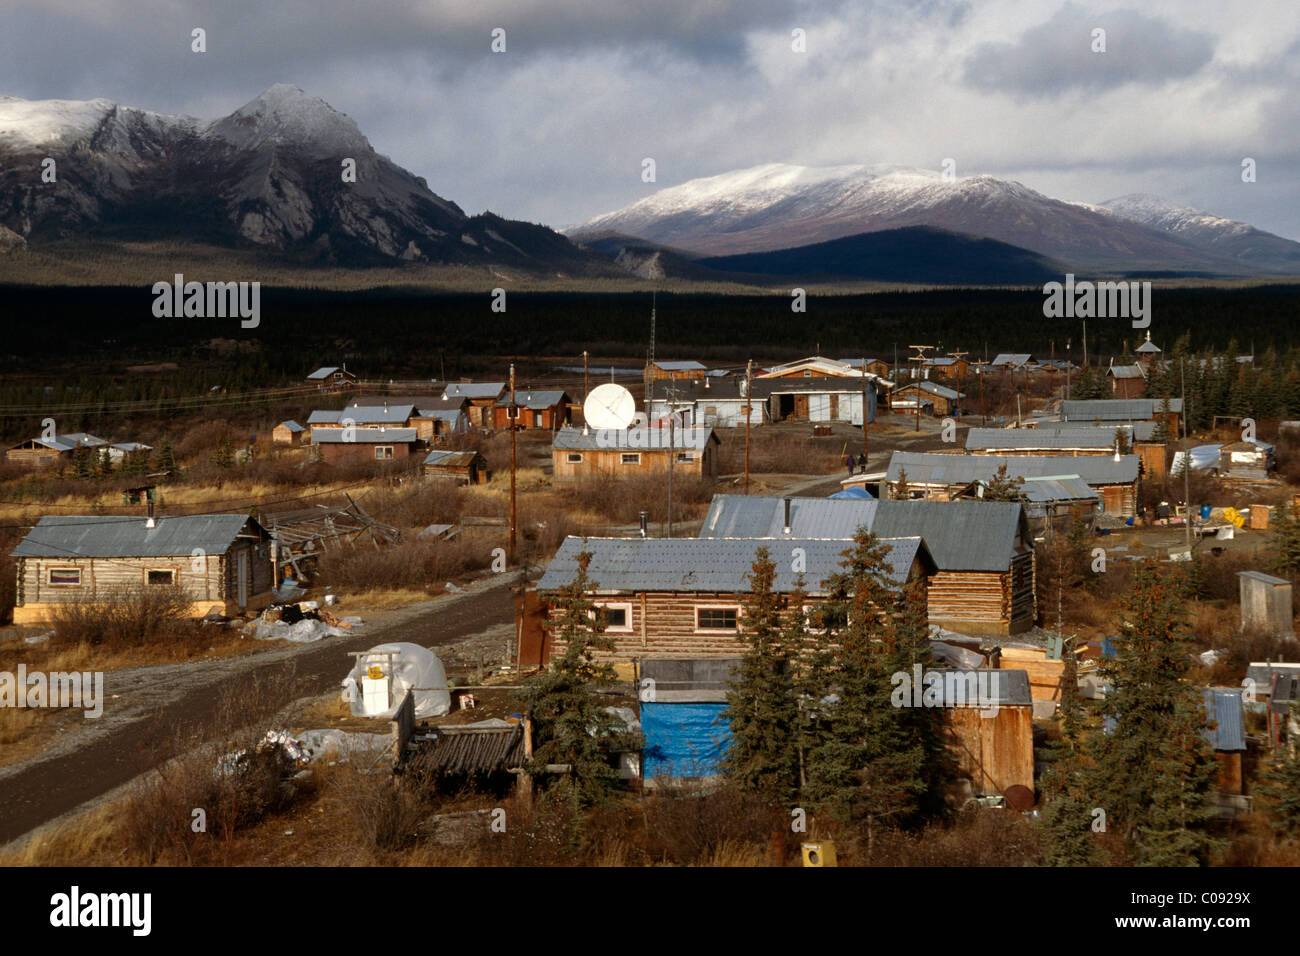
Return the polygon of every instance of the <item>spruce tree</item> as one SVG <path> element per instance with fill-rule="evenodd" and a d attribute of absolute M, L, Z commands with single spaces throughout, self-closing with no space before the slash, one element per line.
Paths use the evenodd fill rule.
<path fill-rule="evenodd" d="M 548 764 L 569 764 L 569 776 L 581 803 L 589 805 L 608 801 L 619 775 L 609 760 L 610 744 L 619 741 L 627 731 L 621 719 L 607 710 L 594 690 L 612 685 L 617 678 L 612 663 L 597 660 L 597 652 L 614 650 L 614 640 L 605 634 L 604 619 L 588 596 L 598 585 L 587 578 L 592 553 L 584 551 L 577 556 L 577 572 L 572 582 L 549 597 L 553 615 L 545 625 L 556 643 L 564 643 L 563 653 L 551 661 L 548 668 L 528 680 L 526 693 L 533 721 L 534 763 L 529 772 Z"/>
<path fill-rule="evenodd" d="M 1137 862 L 1146 865 L 1192 865 L 1205 863 L 1212 844 L 1207 829 L 1215 812 L 1210 799 L 1217 769 L 1209 743 L 1202 734 L 1205 718 L 1200 691 L 1185 679 L 1190 668 L 1187 626 L 1181 584 L 1174 572 L 1163 573 L 1153 561 L 1137 567 L 1132 587 L 1123 600 L 1116 658 L 1103 661 L 1100 671 L 1113 687 L 1105 706 L 1113 723 L 1105 733 L 1091 735 L 1089 753 L 1093 761 L 1089 790 L 1097 796 L 1111 827 L 1119 827 Z"/>
<path fill-rule="evenodd" d="M 1008 464 L 1004 463 L 998 467 L 994 477 L 985 486 L 984 493 L 981 500 L 985 501 L 1014 502 L 1024 502 L 1026 498 L 1023 488 L 1025 480 L 1021 475 L 1014 478 L 1008 477 Z"/>
<path fill-rule="evenodd" d="M 792 656 L 786 644 L 786 623 L 783 619 L 780 595 L 774 591 L 775 566 L 766 547 L 758 547 L 750 576 L 751 592 L 744 598 L 744 631 L 737 637 L 746 646 L 736 675 L 730 685 L 725 715 L 731 727 L 731 741 L 723 769 L 740 788 L 757 792 L 774 803 L 789 804 L 800 789 L 797 730 L 798 716 Z M 802 601 L 792 607 L 789 615 L 802 617 Z"/>
<path fill-rule="evenodd" d="M 1293 750 L 1284 754 L 1262 773 L 1261 784 L 1255 789 L 1270 811 L 1270 823 L 1275 831 L 1293 838 L 1300 836 L 1300 755 Z"/>

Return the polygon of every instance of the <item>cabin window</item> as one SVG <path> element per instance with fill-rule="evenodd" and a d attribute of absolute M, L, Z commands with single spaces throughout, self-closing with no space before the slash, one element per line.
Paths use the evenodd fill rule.
<path fill-rule="evenodd" d="M 604 618 L 606 632 L 631 633 L 633 629 L 632 624 L 632 604 L 601 604 L 597 606 Z"/>
<path fill-rule="evenodd" d="M 739 607 L 698 607 L 696 610 L 697 630 L 735 631 L 738 630 Z"/>
<path fill-rule="evenodd" d="M 688 462 L 692 461 L 694 457 L 691 452 L 677 452 L 677 462 Z"/>
<path fill-rule="evenodd" d="M 394 447 L 390 445 L 386 446 L 375 446 L 375 458 L 378 460 L 384 460 L 393 459 L 394 455 Z"/>
<path fill-rule="evenodd" d="M 82 583 L 81 575 L 82 569 L 75 567 L 52 567 L 47 570 L 47 582 L 50 586 L 61 587 L 79 587 Z"/>
<path fill-rule="evenodd" d="M 342 381 L 344 376 L 342 372 L 337 371 L 332 375 L 336 381 Z"/>
<path fill-rule="evenodd" d="M 582 463 L 583 458 L 581 453 L 568 453 L 566 459 L 568 463 Z"/>
<path fill-rule="evenodd" d="M 169 586 L 175 584 L 175 569 L 146 569 L 146 583 L 149 585 L 158 585 Z"/>
<path fill-rule="evenodd" d="M 626 465 L 639 465 L 641 462 L 641 457 L 640 453 L 621 453 L 621 464 Z"/>

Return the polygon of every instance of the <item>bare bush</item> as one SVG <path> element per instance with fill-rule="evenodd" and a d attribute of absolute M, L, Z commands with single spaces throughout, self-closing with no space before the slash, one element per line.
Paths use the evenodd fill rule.
<path fill-rule="evenodd" d="M 696 793 L 674 788 L 659 788 L 644 804 L 647 851 L 652 861 L 666 860 L 678 864 L 700 863 L 714 858 L 725 850 L 748 846 L 765 850 L 775 833 L 788 834 L 790 818 L 783 810 L 772 808 L 753 793 L 725 786 L 705 793 Z"/>
<path fill-rule="evenodd" d="M 138 585 L 123 585 L 104 589 L 92 590 L 55 605 L 51 617 L 56 642 L 67 644 L 83 643 L 96 646 L 119 647 L 137 646 L 183 636 L 192 623 L 190 598 L 180 586 Z"/>
<path fill-rule="evenodd" d="M 329 551 L 322 556 L 317 566 L 320 583 L 359 590 L 382 589 L 414 589 L 427 588 L 489 566 L 492 560 L 492 549 L 468 536 L 459 536 L 452 539 L 429 541 L 413 537 L 403 539 L 385 548 Z"/>

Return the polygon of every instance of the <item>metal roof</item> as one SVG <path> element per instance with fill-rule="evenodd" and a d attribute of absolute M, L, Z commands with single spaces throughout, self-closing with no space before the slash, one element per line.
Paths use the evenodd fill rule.
<path fill-rule="evenodd" d="M 946 669 L 935 668 L 925 671 L 926 678 L 933 674 L 942 675 L 942 682 L 936 682 L 932 687 L 942 695 L 942 707 L 954 707 L 963 706 L 977 708 L 995 704 L 999 706 L 1032 706 L 1032 698 L 1028 674 L 1026 670 L 985 668 L 970 670 Z M 922 693 L 931 685 L 926 684 L 921 689 Z"/>
<path fill-rule="evenodd" d="M 57 434 L 50 439 L 39 437 L 31 439 L 31 443 L 62 452 L 72 451 L 79 447 L 105 447 L 109 442 L 88 433 L 66 433 Z"/>
<path fill-rule="evenodd" d="M 698 361 L 690 360 L 676 360 L 672 361 L 656 361 L 652 364 L 656 367 L 668 371 L 697 370 L 703 370 L 707 367 Z"/>
<path fill-rule="evenodd" d="M 339 444 L 398 444 L 415 442 L 417 438 L 417 428 L 345 428 L 317 427 L 312 430 L 312 443 Z M 345 436 L 350 430 L 350 435 Z"/>
<path fill-rule="evenodd" d="M 1145 378 L 1145 374 L 1144 369 L 1139 365 L 1128 365 L 1110 366 L 1107 373 L 1117 378 L 1132 379 Z"/>
<path fill-rule="evenodd" d="M 1112 451 L 1115 444 L 1115 429 L 1092 427 L 1081 427 L 1057 431 L 1040 428 L 1022 429 L 1006 429 L 971 427 L 967 433 L 966 449 L 1043 449 L 1064 450 L 1079 449 Z"/>
<path fill-rule="evenodd" d="M 939 397 L 954 400 L 965 396 L 965 394 L 952 389 L 927 380 L 918 380 L 910 383 L 900 388 L 900 392 L 914 387 Z"/>
<path fill-rule="evenodd" d="M 313 410 L 308 419 L 308 424 L 337 424 L 346 419 L 350 419 L 357 425 L 406 423 L 415 412 L 414 406 L 408 404 L 402 405 L 368 405 L 352 404 L 340 410 Z"/>
<path fill-rule="evenodd" d="M 491 382 L 487 383 L 454 383 L 447 385 L 444 391 L 444 397 L 470 399 L 497 398 L 506 390 L 507 386 L 505 382 Z"/>
<path fill-rule="evenodd" d="M 994 367 L 1006 365 L 1017 367 L 1028 363 L 1031 359 L 1030 353 L 999 353 L 992 361 L 989 365 Z"/>
<path fill-rule="evenodd" d="M 292 432 L 300 432 L 305 430 L 303 426 L 293 420 L 285 420 L 279 424 L 287 428 Z"/>
<path fill-rule="evenodd" d="M 260 532 L 260 526 L 246 514 L 205 515 L 156 517 L 154 528 L 147 528 L 145 516 L 44 516 L 11 553 L 18 557 L 153 557 L 190 556 L 196 549 L 206 555 L 222 554 L 229 548 L 244 527 L 251 522 Z"/>
<path fill-rule="evenodd" d="M 1064 459 L 1058 456 L 1013 456 L 922 453 L 896 451 L 892 454 L 887 473 L 887 480 L 894 483 L 905 472 L 908 483 L 931 485 L 963 485 L 978 480 L 988 481 L 993 479 L 1002 465 L 1006 466 L 1007 476 L 1029 478 L 1078 476 L 1091 485 L 1132 483 L 1139 477 L 1140 455 L 1123 455 L 1118 463 L 1109 455 L 1074 456 Z"/>
<path fill-rule="evenodd" d="M 1139 353 L 1160 353 L 1162 350 L 1157 346 L 1148 338 L 1135 350 Z"/>
<path fill-rule="evenodd" d="M 781 539 L 623 538 L 583 538 L 571 536 L 564 541 L 537 585 L 540 591 L 557 590 L 571 583 L 577 572 L 577 556 L 585 550 L 592 554 L 588 572 L 592 590 L 599 592 L 637 592 L 641 591 L 749 593 L 751 586 L 749 579 L 757 550 L 766 546 L 775 565 L 774 591 L 785 593 L 795 591 L 799 575 L 792 570 L 791 552 L 798 547 L 804 554 L 803 590 L 814 595 L 826 579 L 841 572 L 843 556 L 850 543 L 843 540 L 796 538 Z M 919 536 L 884 541 L 891 549 L 887 558 L 893 581 L 902 583 L 919 552 L 923 561 L 932 564 Z"/>
<path fill-rule="evenodd" d="M 522 392 L 516 390 L 515 404 L 521 407 L 529 409 L 546 409 L 562 403 L 567 396 L 563 390 L 530 390 Z"/>
<path fill-rule="evenodd" d="M 1138 421 L 1151 420 L 1159 412 L 1163 402 L 1167 401 L 1170 413 L 1182 413 L 1182 398 L 1161 399 L 1145 398 L 1131 399 L 1067 400 L 1061 402 L 1061 415 L 1068 420 L 1085 421 Z"/>
<path fill-rule="evenodd" d="M 340 371 L 339 367 L 321 367 L 311 373 L 306 377 L 310 380 L 315 379 L 322 379 L 328 377 L 337 371 Z"/>
<path fill-rule="evenodd" d="M 1257 693 L 1267 693 L 1271 682 L 1272 676 L 1276 674 L 1300 676 L 1300 663 L 1284 662 L 1250 662 L 1246 672 L 1246 677 L 1255 681 Z"/>
<path fill-rule="evenodd" d="M 426 466 L 454 468 L 462 468 L 470 466 L 479 454 L 472 450 L 434 450 L 429 453 L 422 462 Z"/>
<path fill-rule="evenodd" d="M 623 430 L 562 427 L 553 437 L 553 449 L 580 451 L 624 451 L 628 452 L 670 450 L 686 451 L 702 448 L 709 441 L 721 443 L 711 427 L 699 426 L 653 428 L 642 426 Z"/>
<path fill-rule="evenodd" d="M 1022 506 L 1013 502 L 956 501 L 952 502 L 842 499 L 791 497 L 791 532 L 798 537 L 851 539 L 862 526 L 882 538 L 920 536 L 940 570 L 1006 571 L 1016 551 L 1016 538 L 1023 520 Z M 779 497 L 715 495 L 698 536 L 702 538 L 783 538 L 784 500 Z"/>
<path fill-rule="evenodd" d="M 1216 687 L 1201 688 L 1208 721 L 1214 721 L 1217 725 L 1216 729 L 1205 728 L 1202 733 L 1216 751 L 1242 751 L 1246 749 L 1241 689 Z"/>
<path fill-rule="evenodd" d="M 419 417 L 437 420 L 456 422 L 464 415 L 459 406 L 452 408 L 423 408 L 417 410 L 416 415 Z"/>
<path fill-rule="evenodd" d="M 1065 434 L 1082 431 L 1093 431 L 1110 436 L 1112 445 L 1115 431 L 1122 430 L 1132 441 L 1149 441 L 1153 438 L 1158 423 L 1152 421 L 1116 422 L 1104 426 L 1095 424 L 1091 421 L 1063 421 L 1061 422 L 1043 422 L 1032 428 L 1023 430 L 1031 432 L 1035 431 L 1044 434 Z"/>
<path fill-rule="evenodd" d="M 1242 571 L 1237 573 L 1238 578 L 1244 578 L 1274 587 L 1283 585 L 1290 586 L 1291 582 L 1282 578 L 1255 571 Z"/>

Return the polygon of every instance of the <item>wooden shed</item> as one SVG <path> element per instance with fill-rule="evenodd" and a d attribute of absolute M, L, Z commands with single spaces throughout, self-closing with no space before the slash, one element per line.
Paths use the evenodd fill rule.
<path fill-rule="evenodd" d="M 961 773 L 969 779 L 975 795 L 1002 795 L 1015 785 L 1035 791 L 1031 689 L 1028 677 L 1024 670 L 988 669 L 965 671 L 944 669 L 925 672 L 942 675 L 942 681 L 934 686 L 943 688 L 943 706 L 949 746 Z"/>
<path fill-rule="evenodd" d="M 46 621 L 57 606 L 123 588 L 177 585 L 191 598 L 191 613 L 199 617 L 214 609 L 228 615 L 260 609 L 270 602 L 274 585 L 271 536 L 253 519 L 241 513 L 158 517 L 151 520 L 143 516 L 44 516 L 12 553 L 18 566 L 14 623 Z"/>
<path fill-rule="evenodd" d="M 427 455 L 422 464 L 423 473 L 427 476 L 452 481 L 458 484 L 474 485 L 486 482 L 490 477 L 487 467 L 487 462 L 481 454 L 472 450 L 434 450 Z"/>
<path fill-rule="evenodd" d="M 273 442 L 277 444 L 295 444 L 301 441 L 306 435 L 306 429 L 296 421 L 286 420 L 276 425 L 272 431 Z"/>

